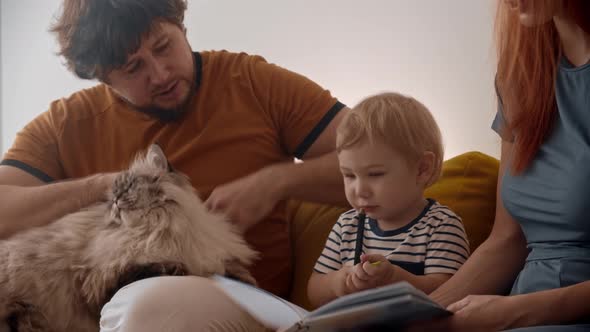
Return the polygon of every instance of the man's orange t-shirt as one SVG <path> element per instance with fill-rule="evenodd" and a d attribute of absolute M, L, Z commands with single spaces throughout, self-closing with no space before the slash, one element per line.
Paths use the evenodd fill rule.
<path fill-rule="evenodd" d="M 268 165 L 301 157 L 343 106 L 325 90 L 305 77 L 268 63 L 262 57 L 225 52 L 195 52 L 196 92 L 189 104 L 190 109 L 180 121 L 166 123 L 139 112 L 115 95 L 108 86 L 101 84 L 52 103 L 49 110 L 40 115 L 19 132 L 13 145 L 5 155 L 2 164 L 18 167 L 47 182 L 125 169 L 136 155 L 155 141 L 162 147 L 173 167 L 189 176 L 192 183 L 204 200 L 217 186 L 250 174 Z M 291 279 L 292 261 L 289 227 L 285 214 L 285 203 L 281 201 L 266 219 L 247 232 L 246 239 L 263 256 L 251 269 L 261 287 L 281 296 L 287 296 Z"/>

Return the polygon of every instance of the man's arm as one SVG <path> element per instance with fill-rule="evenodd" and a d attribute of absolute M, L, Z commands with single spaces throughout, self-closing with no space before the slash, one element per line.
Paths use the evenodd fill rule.
<path fill-rule="evenodd" d="M 48 224 L 69 213 L 76 211 L 101 199 L 113 181 L 113 174 L 104 174 L 92 176 L 76 180 L 47 184 L 27 172 L 11 166 L 0 166 L 0 239 L 6 238 L 14 234 L 32 227 L 41 226 Z"/>
<path fill-rule="evenodd" d="M 279 201 L 292 198 L 296 199 L 347 206 L 342 178 L 340 173 L 335 149 L 336 139 L 336 130 L 342 118 L 349 109 L 344 107 L 332 120 L 306 152 L 301 163 L 288 162 L 271 165 L 245 177 L 216 188 L 206 202 L 207 207 L 214 211 L 221 212 L 227 215 L 243 229 L 247 229 L 265 217 Z"/>
<path fill-rule="evenodd" d="M 294 199 L 347 206 L 342 177 L 339 169 L 337 155 L 335 151 L 336 141 L 336 130 L 344 115 L 350 110 L 345 107 L 337 114 L 303 156 L 303 162 L 297 163 L 288 162 L 272 165 L 263 170 L 268 178 L 272 178 L 280 199 Z"/>
<path fill-rule="evenodd" d="M 330 123 L 310 147 L 303 157 L 303 162 L 294 164 L 286 165 L 282 171 L 285 175 L 279 178 L 283 179 L 282 185 L 288 198 L 292 198 L 317 202 L 324 203 L 336 204 L 344 206 L 348 205 L 344 192 L 344 186 L 338 163 L 337 155 L 335 150 L 336 144 L 336 133 L 338 126 L 345 115 L 350 109 L 345 107 L 336 115 Z"/>
<path fill-rule="evenodd" d="M 300 163 L 286 163 L 269 166 L 267 170 L 270 177 L 276 180 L 276 185 L 281 199 L 295 199 L 344 206 L 348 205 L 344 192 L 343 183 L 338 164 L 336 152 L 331 152 L 321 156 L 307 159 Z"/>

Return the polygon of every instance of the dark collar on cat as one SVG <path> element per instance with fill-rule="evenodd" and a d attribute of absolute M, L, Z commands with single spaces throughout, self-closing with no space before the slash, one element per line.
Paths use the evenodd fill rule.
<path fill-rule="evenodd" d="M 147 263 L 127 266 L 121 273 L 112 288 L 108 289 L 106 292 L 104 300 L 99 305 L 101 307 L 111 300 L 114 295 L 118 290 L 131 283 L 136 281 L 153 277 L 164 276 L 184 276 L 188 275 L 188 271 L 184 264 L 171 262 L 156 262 L 152 263 Z"/>

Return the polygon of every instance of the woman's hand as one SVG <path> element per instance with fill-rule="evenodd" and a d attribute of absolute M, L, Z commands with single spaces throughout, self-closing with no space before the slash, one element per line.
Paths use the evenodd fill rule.
<path fill-rule="evenodd" d="M 413 325 L 405 331 L 407 332 L 430 331 L 455 331 L 459 332 L 468 331 L 498 331 L 523 326 L 522 322 L 524 314 L 523 308 L 517 304 L 517 299 L 513 296 L 481 295 L 470 295 L 459 301 L 448 306 L 448 310 L 454 312 L 453 316 L 427 323 Z"/>
<path fill-rule="evenodd" d="M 516 327 L 514 323 L 518 320 L 520 310 L 512 305 L 514 298 L 512 297 L 492 295 L 470 295 L 461 300 L 450 305 L 447 309 L 455 313 L 451 318 L 451 331 L 495 331 L 502 330 L 513 327 Z"/>

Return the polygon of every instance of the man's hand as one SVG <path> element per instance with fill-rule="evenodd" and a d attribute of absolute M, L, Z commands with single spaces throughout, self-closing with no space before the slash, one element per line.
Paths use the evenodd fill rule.
<path fill-rule="evenodd" d="M 387 258 L 381 255 L 361 255 L 361 262 L 353 267 L 353 270 L 348 277 L 346 281 L 347 288 L 353 292 L 369 289 L 389 284 L 394 281 L 395 271 L 396 267 L 387 260 Z"/>
<path fill-rule="evenodd" d="M 206 207 L 213 212 L 224 214 L 243 231 L 245 231 L 260 221 L 270 213 L 277 203 L 285 197 L 281 179 L 280 168 L 278 167 L 269 166 L 247 176 L 226 184 L 216 187 L 205 202 Z"/>
<path fill-rule="evenodd" d="M 87 202 L 102 201 L 106 200 L 108 196 L 107 192 L 112 190 L 115 180 L 119 173 L 115 172 L 110 173 L 102 173 L 93 175 L 87 178 L 88 183 L 87 188 L 89 189 L 86 193 L 87 196 L 83 201 Z"/>

